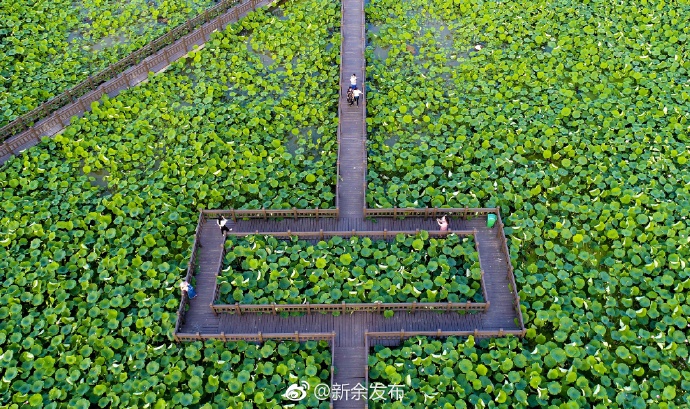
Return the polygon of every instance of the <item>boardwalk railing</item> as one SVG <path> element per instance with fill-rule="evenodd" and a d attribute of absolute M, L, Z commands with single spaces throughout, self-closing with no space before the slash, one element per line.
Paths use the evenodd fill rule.
<path fill-rule="evenodd" d="M 362 105 L 362 126 L 363 154 L 362 162 L 363 160 L 363 172 L 362 189 L 364 197 L 365 216 L 366 218 L 366 204 L 367 200 L 366 196 L 367 188 L 367 172 L 368 166 L 367 136 L 366 113 L 368 94 L 366 91 L 366 60 L 365 56 L 366 44 L 366 33 L 365 35 L 366 22 L 364 6 L 365 1 L 362 1 L 361 6 L 362 26 L 361 35 L 362 45 L 363 45 L 361 58 L 362 62 L 362 83 L 361 87 L 362 95 L 361 99 Z"/>
<path fill-rule="evenodd" d="M 90 76 L 85 80 L 42 104 L 38 107 L 0 128 L 0 164 L 14 154 L 38 143 L 43 136 L 52 136 L 69 124 L 72 117 L 80 115 L 89 110 L 92 102 L 100 100 L 105 93 L 114 96 L 122 90 L 133 86 L 148 78 L 149 71 L 159 71 L 205 42 L 209 40 L 212 32 L 223 29 L 226 25 L 237 20 L 249 11 L 261 5 L 269 4 L 275 0 L 246 0 L 238 4 L 238 0 L 222 0 L 195 17 L 176 27 L 98 73 Z"/>
<path fill-rule="evenodd" d="M 338 120 L 337 135 L 338 149 L 337 153 L 336 172 L 337 172 L 336 179 L 336 209 L 339 209 L 339 189 L 341 177 L 340 169 L 341 151 L 341 134 L 342 112 L 342 105 L 340 102 L 343 97 L 342 93 L 343 91 L 343 84 L 339 84 L 338 114 L 339 122 Z M 344 36 L 341 34 L 344 26 L 344 14 L 343 9 L 344 5 L 344 1 L 341 1 L 341 33 L 340 56 L 339 81 L 342 81 L 343 77 L 343 56 Z"/>
<path fill-rule="evenodd" d="M 261 219 L 265 220 L 277 218 L 291 218 L 295 219 L 302 218 L 338 218 L 339 214 L 338 209 L 299 209 L 295 208 L 291 209 L 266 209 L 262 208 L 257 210 L 237 210 L 233 209 L 221 210 L 202 210 L 201 212 L 205 220 L 215 218 L 222 216 L 231 219 L 235 222 L 239 219 Z"/>
<path fill-rule="evenodd" d="M 477 237 L 476 233 L 476 229 L 474 230 L 475 244 L 475 249 L 477 253 L 478 258 L 481 272 L 481 287 L 483 295 L 484 300 L 487 305 L 490 306 L 490 300 L 489 300 L 485 282 L 485 274 L 484 269 L 482 265 L 478 242 L 476 238 Z"/>
<path fill-rule="evenodd" d="M 277 314 L 285 312 L 312 313 L 321 313 L 338 312 L 343 314 L 357 312 L 369 312 L 382 313 L 388 310 L 395 311 L 402 311 L 412 313 L 419 311 L 439 311 L 443 312 L 460 311 L 485 312 L 489 307 L 489 303 L 482 303 L 464 302 L 460 303 L 448 302 L 439 302 L 435 303 L 423 302 L 391 303 L 373 302 L 375 303 L 352 303 L 342 302 L 339 304 L 276 304 L 276 303 L 260 305 L 237 304 L 213 304 L 211 307 L 216 314 L 221 313 L 234 313 L 240 315 L 249 313 L 251 314 L 258 313 Z"/>
<path fill-rule="evenodd" d="M 241 237 L 253 235 L 257 234 L 267 236 L 272 236 L 277 238 L 288 239 L 295 237 L 306 240 L 322 240 L 334 237 L 350 238 L 351 237 L 366 237 L 386 240 L 395 238 L 398 234 L 411 235 L 418 235 L 422 230 L 390 231 L 385 229 L 382 231 L 359 231 L 355 230 L 343 231 L 325 231 L 321 230 L 317 231 L 297 232 L 293 232 L 289 230 L 284 232 L 238 232 L 232 231 L 225 234 L 228 236 Z M 451 234 L 455 234 L 461 236 L 467 236 L 474 235 L 475 230 L 462 230 L 454 231 L 449 229 L 448 231 L 427 231 L 429 237 L 436 238 L 442 238 Z"/>
<path fill-rule="evenodd" d="M 436 207 L 432 208 L 427 207 L 423 208 L 365 208 L 364 217 L 415 217 L 423 217 L 432 218 L 445 215 L 460 217 L 465 221 L 469 218 L 491 214 L 499 215 L 499 208 L 438 208 Z"/>
<path fill-rule="evenodd" d="M 221 248 L 217 271 L 215 272 L 214 285 L 214 292 L 210 303 L 210 307 L 217 316 L 217 313 L 214 307 L 215 300 L 217 300 L 220 295 L 219 292 L 220 287 L 218 283 L 218 278 L 220 275 L 223 268 L 223 264 L 226 253 L 225 242 L 220 244 Z"/>
<path fill-rule="evenodd" d="M 196 231 L 186 275 L 185 280 L 191 284 L 191 280 L 194 275 L 198 262 L 198 249 L 200 246 L 200 239 L 203 228 L 203 220 L 202 213 L 200 213 L 198 220 Z M 180 328 L 184 323 L 187 305 L 189 304 L 189 299 L 187 293 L 183 291 L 181 297 L 180 307 L 178 308 L 177 315 L 177 321 L 175 329 L 175 334 L 177 334 Z"/>
<path fill-rule="evenodd" d="M 303 342 L 315 340 L 317 341 L 322 340 L 333 341 L 335 333 L 265 333 L 260 332 L 251 334 L 225 334 L 225 332 L 214 334 L 202 334 L 198 332 L 194 333 L 177 333 L 175 336 L 175 341 L 180 342 L 186 342 L 212 340 L 219 340 L 225 342 L 241 341 L 262 343 L 267 340 L 288 341 Z"/>

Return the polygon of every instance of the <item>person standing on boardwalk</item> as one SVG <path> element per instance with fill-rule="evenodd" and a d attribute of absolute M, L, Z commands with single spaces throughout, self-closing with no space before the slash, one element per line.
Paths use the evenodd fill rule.
<path fill-rule="evenodd" d="M 227 222 L 229 221 L 222 216 L 221 216 L 217 219 L 217 223 L 223 236 L 225 237 L 226 233 L 232 231 L 232 229 L 227 227 Z"/>
<path fill-rule="evenodd" d="M 440 231 L 448 231 L 449 224 L 448 223 L 446 219 L 446 216 L 441 217 L 443 218 L 437 219 L 437 222 L 440 228 Z"/>
<path fill-rule="evenodd" d="M 353 91 L 354 100 L 357 104 L 358 107 L 359 105 L 359 99 L 361 94 L 362 96 L 362 91 L 361 91 L 355 87 Z"/>
<path fill-rule="evenodd" d="M 353 105 L 354 103 L 354 96 L 352 88 L 349 88 L 347 92 L 347 102 L 350 104 L 348 105 Z"/>
<path fill-rule="evenodd" d="M 355 74 L 353 73 L 350 79 L 350 89 L 356 89 L 357 82 L 357 78 Z"/>
<path fill-rule="evenodd" d="M 197 295 L 197 294 L 195 290 L 191 284 L 190 284 L 185 280 L 180 283 L 180 287 L 183 293 L 187 292 L 189 299 L 194 299 Z"/>

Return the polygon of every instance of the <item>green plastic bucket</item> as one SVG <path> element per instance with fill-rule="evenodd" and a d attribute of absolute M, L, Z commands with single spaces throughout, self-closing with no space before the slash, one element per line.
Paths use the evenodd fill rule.
<path fill-rule="evenodd" d="M 496 215 L 494 214 L 488 214 L 487 221 L 487 227 L 492 228 L 494 225 L 497 219 Z"/>

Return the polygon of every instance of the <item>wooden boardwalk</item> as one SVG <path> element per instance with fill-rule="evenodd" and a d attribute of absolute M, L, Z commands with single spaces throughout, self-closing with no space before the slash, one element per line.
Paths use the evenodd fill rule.
<path fill-rule="evenodd" d="M 517 294 L 511 286 L 512 268 L 508 260 L 502 223 L 488 229 L 486 212 L 469 213 L 466 208 L 464 212 L 454 212 L 450 220 L 450 229 L 456 231 L 474 231 L 474 238 L 477 243 L 489 308 L 484 312 L 445 312 L 417 311 L 412 313 L 399 311 L 390 318 L 385 318 L 383 314 L 371 312 L 355 312 L 335 316 L 330 313 L 315 313 L 286 317 L 270 314 L 220 314 L 216 316 L 210 307 L 215 289 L 215 277 L 221 266 L 223 238 L 214 220 L 200 216 L 201 234 L 197 235 L 201 243 L 198 253 L 199 267 L 195 277 L 198 296 L 190 302 L 189 310 L 175 335 L 186 340 L 203 335 L 220 338 L 233 335 L 280 334 L 317 334 L 334 333 L 334 383 L 350 389 L 358 384 L 366 386 L 365 371 L 368 353 L 365 341 L 367 332 L 399 332 L 401 341 L 405 332 L 425 331 L 433 332 L 475 331 L 500 334 L 507 330 L 518 334 L 525 330 L 515 305 Z M 336 232 L 340 233 L 439 230 L 434 217 L 409 216 L 404 219 L 391 217 L 365 218 L 366 159 L 366 102 L 361 99 L 359 107 L 348 105 L 344 96 L 353 73 L 357 75 L 359 88 L 363 88 L 365 74 L 364 51 L 364 0 L 342 0 L 341 84 L 339 137 L 337 203 L 340 217 L 328 218 L 298 218 L 298 214 L 282 219 L 261 218 L 259 211 L 244 220 L 239 215 L 236 222 L 231 222 L 232 234 L 278 234 L 306 232 Z M 363 408 L 367 402 L 363 400 L 334 400 L 334 408 Z M 381 344 L 397 345 L 397 334 L 390 339 L 376 341 Z"/>
<path fill-rule="evenodd" d="M 339 192 L 339 207 L 341 217 L 359 219 L 363 218 L 365 203 L 366 145 L 365 125 L 366 111 L 366 95 L 360 97 L 359 106 L 355 105 L 350 106 L 346 100 L 346 91 L 350 84 L 350 75 L 356 74 L 359 89 L 364 89 L 365 69 L 364 51 L 365 47 L 364 34 L 365 21 L 364 16 L 364 0 L 342 0 L 341 53 L 341 84 L 339 130 L 339 165 L 340 169 Z"/>

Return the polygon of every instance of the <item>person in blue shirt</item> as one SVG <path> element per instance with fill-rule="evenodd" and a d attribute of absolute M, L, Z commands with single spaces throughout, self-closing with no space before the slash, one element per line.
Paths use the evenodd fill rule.
<path fill-rule="evenodd" d="M 183 293 L 187 292 L 189 299 L 191 299 L 196 298 L 197 294 L 195 290 L 191 284 L 190 284 L 185 280 L 181 282 L 180 287 Z"/>

